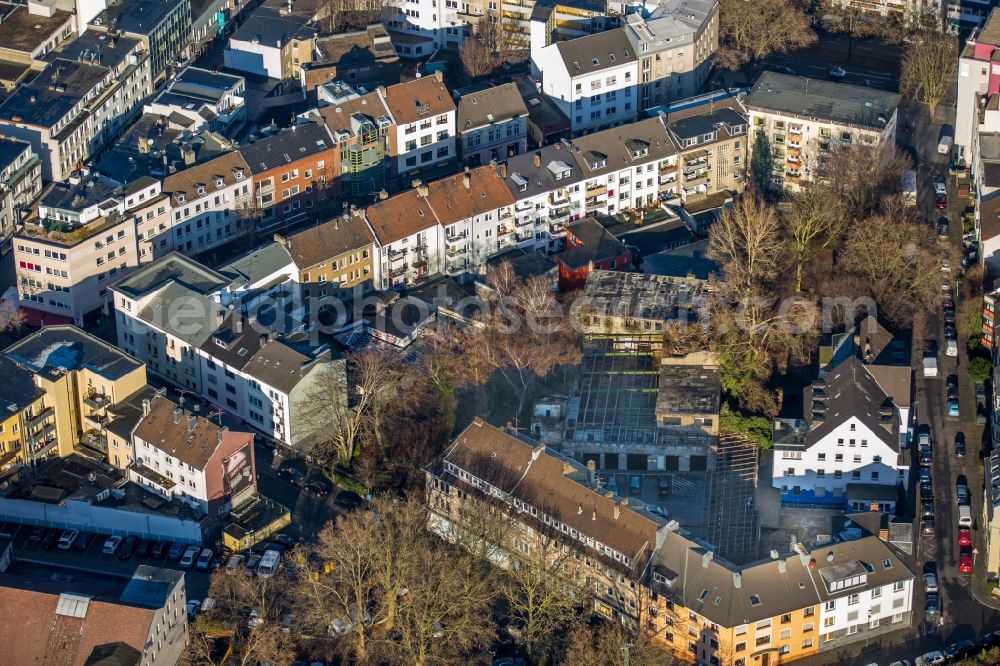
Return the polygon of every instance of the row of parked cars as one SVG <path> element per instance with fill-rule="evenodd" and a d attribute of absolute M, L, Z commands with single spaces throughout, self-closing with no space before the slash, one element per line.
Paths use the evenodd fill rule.
<path fill-rule="evenodd" d="M 151 558 L 156 560 L 169 559 L 179 561 L 179 566 L 184 569 L 195 568 L 205 570 L 211 568 L 214 556 L 212 549 L 181 543 L 144 539 L 134 535 L 105 535 L 73 529 L 47 529 L 39 527 L 34 529 L 28 540 L 38 542 L 43 550 L 57 549 L 64 550 L 87 551 L 91 545 L 100 539 L 104 539 L 101 549 L 102 554 L 116 556 L 120 559 L 127 560 L 136 557 L 143 559 Z"/>
<path fill-rule="evenodd" d="M 955 663 L 977 655 L 980 651 L 1000 646 L 1000 632 L 991 632 L 986 634 L 977 642 L 970 640 L 961 640 L 950 644 L 943 650 L 932 651 L 918 657 L 913 661 L 913 666 L 939 666 L 950 663 Z M 910 662 L 906 660 L 895 662 L 889 666 L 910 666 Z"/>

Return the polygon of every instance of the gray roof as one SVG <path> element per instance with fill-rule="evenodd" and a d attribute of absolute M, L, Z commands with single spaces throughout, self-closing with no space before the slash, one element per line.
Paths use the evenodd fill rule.
<path fill-rule="evenodd" d="M 138 314 L 138 318 L 193 346 L 200 347 L 210 337 L 228 311 L 224 307 L 199 293 L 178 282 L 170 282 L 167 286 L 155 294 L 146 306 Z"/>
<path fill-rule="evenodd" d="M 720 275 L 719 265 L 705 256 L 708 245 L 708 240 L 704 239 L 681 247 L 643 256 L 642 263 L 642 270 L 647 273 L 677 277 L 684 277 L 691 274 L 698 279 L 707 280 L 711 274 Z"/>
<path fill-rule="evenodd" d="M 147 385 L 106 409 L 111 420 L 106 424 L 106 429 L 126 441 L 131 441 L 132 431 L 142 418 L 143 401 L 154 397 L 158 390 L 151 386 Z"/>
<path fill-rule="evenodd" d="M 639 13 L 628 14 L 626 29 L 634 45 L 643 42 L 650 44 L 650 51 L 654 52 L 692 43 L 697 33 L 702 29 L 710 15 L 718 5 L 717 0 L 664 0 L 644 19 Z"/>
<path fill-rule="evenodd" d="M 508 158 L 504 181 L 515 199 L 520 200 L 547 193 L 561 187 L 566 187 L 584 180 L 584 173 L 566 143 L 560 142 Z M 556 182 L 554 171 L 548 167 L 559 162 L 567 163 L 572 169 L 569 175 Z"/>
<path fill-rule="evenodd" d="M 189 289 L 201 294 L 210 294 L 228 284 L 231 279 L 227 276 L 210 269 L 183 254 L 174 251 L 153 262 L 138 268 L 114 284 L 113 288 L 134 298 L 139 298 L 171 282 L 179 283 Z"/>
<path fill-rule="evenodd" d="M 667 131 L 661 118 L 655 117 L 579 137 L 573 140 L 571 144 L 575 156 L 583 168 L 584 174 L 587 178 L 604 174 L 639 164 L 645 164 L 677 154 L 679 150 L 676 144 Z M 642 153 L 643 147 L 647 153 Z"/>
<path fill-rule="evenodd" d="M 219 273 L 232 280 L 232 286 L 239 287 L 264 279 L 294 262 L 285 246 L 277 242 L 272 242 L 241 257 L 220 268 Z"/>
<path fill-rule="evenodd" d="M 20 155 L 27 150 L 31 150 L 31 146 L 28 142 L 8 137 L 0 137 L 0 171 L 2 171 L 14 163 Z"/>
<path fill-rule="evenodd" d="M 201 346 L 202 351 L 217 360 L 233 368 L 241 369 L 249 363 L 257 352 L 263 347 L 267 340 L 267 330 L 254 322 L 250 322 L 240 313 L 230 313 L 223 322 Z"/>
<path fill-rule="evenodd" d="M 881 129 L 895 112 L 901 98 L 898 94 L 846 83 L 789 75 L 768 71 L 763 73 L 748 95 L 745 102 L 748 109 L 775 112 L 798 117 L 860 127 Z"/>
<path fill-rule="evenodd" d="M 155 98 L 155 102 L 160 104 L 182 106 L 192 103 L 197 105 L 210 104 L 217 104 L 228 91 L 238 86 L 243 81 L 243 77 L 192 67 L 188 67 L 169 83 L 167 87 Z"/>
<path fill-rule="evenodd" d="M 596 219 L 592 217 L 585 217 L 570 224 L 567 231 L 578 239 L 579 244 L 565 249 L 555 254 L 555 258 L 570 268 L 575 269 L 587 266 L 592 261 L 611 259 L 627 252 L 626 246 L 614 236 Z"/>
<path fill-rule="evenodd" d="M 174 589 L 185 575 L 179 571 L 143 565 L 139 565 L 135 570 L 120 597 L 120 603 L 154 609 L 159 609 L 166 605 Z"/>
<path fill-rule="evenodd" d="M 8 358 L 36 373 L 52 378 L 60 375 L 64 372 L 86 368 L 109 379 L 117 379 L 143 366 L 141 362 L 112 345 L 72 325 L 51 325 L 43 328 L 13 344 L 3 352 Z"/>
<path fill-rule="evenodd" d="M 749 119 L 729 108 L 722 108 L 711 112 L 683 117 L 677 120 L 667 120 L 667 127 L 677 140 L 683 140 L 693 138 L 720 131 L 727 132 L 730 128 L 742 126 L 744 134 Z"/>
<path fill-rule="evenodd" d="M 656 413 L 661 414 L 697 414 L 718 417 L 720 407 L 721 379 L 718 369 L 699 365 L 673 365 L 666 358 L 660 369 L 659 388 L 656 404 Z"/>
<path fill-rule="evenodd" d="M 280 341 L 274 340 L 266 343 L 251 359 L 242 369 L 248 375 L 287 394 L 292 390 L 305 375 L 306 369 L 311 365 L 312 359 L 302 354 Z"/>
<path fill-rule="evenodd" d="M 619 28 L 555 43 L 569 76 L 571 77 L 585 75 L 636 61 L 635 52 L 623 29 Z"/>
<path fill-rule="evenodd" d="M 84 96 L 96 87 L 108 75 L 109 70 L 102 66 L 70 60 L 57 59 L 28 84 L 19 86 L 0 106 L 0 119 L 42 127 L 51 128 L 74 108 Z"/>
<path fill-rule="evenodd" d="M 260 44 L 276 48 L 293 39 L 309 39 L 317 35 L 317 30 L 309 25 L 309 18 L 305 15 L 293 13 L 284 15 L 277 9 L 262 5 L 251 14 L 232 36 L 233 40 L 248 42 L 258 40 Z"/>
<path fill-rule="evenodd" d="M 121 0 L 105 9 L 91 23 L 97 24 L 98 21 L 105 26 L 113 26 L 117 29 L 125 32 L 149 36 L 178 6 L 177 0 Z M 190 23 L 184 28 L 190 30 Z"/>
<path fill-rule="evenodd" d="M 69 211 L 81 211 L 86 208 L 102 203 L 110 199 L 116 199 L 121 197 L 123 193 L 122 183 L 99 174 L 91 174 L 83 179 L 77 184 L 62 182 L 53 183 L 41 196 L 40 205 L 51 208 Z"/>
<path fill-rule="evenodd" d="M 258 139 L 253 143 L 245 144 L 238 149 L 253 173 L 258 174 L 293 162 L 332 147 L 335 143 L 325 124 L 313 122 L 307 122 L 290 127 L 267 137 Z"/>
<path fill-rule="evenodd" d="M 665 321 L 676 317 L 679 310 L 688 310 L 703 301 L 702 282 L 633 272 L 598 270 L 593 270 L 588 274 L 584 290 L 588 313 L 617 317 L 645 320 Z"/>
<path fill-rule="evenodd" d="M 140 39 L 121 36 L 109 41 L 106 34 L 102 32 L 87 31 L 60 47 L 59 51 L 51 51 L 47 54 L 45 59 L 51 62 L 61 59 L 76 61 L 88 61 L 94 64 L 116 70 L 128 57 L 140 43 Z"/>
<path fill-rule="evenodd" d="M 464 95 L 458 99 L 457 121 L 459 133 L 493 124 L 506 122 L 511 119 L 528 115 L 528 110 L 514 83 L 506 83 L 481 91 Z"/>
<path fill-rule="evenodd" d="M 0 421 L 4 420 L 27 407 L 44 394 L 44 391 L 35 385 L 31 372 L 4 356 L 0 355 Z"/>

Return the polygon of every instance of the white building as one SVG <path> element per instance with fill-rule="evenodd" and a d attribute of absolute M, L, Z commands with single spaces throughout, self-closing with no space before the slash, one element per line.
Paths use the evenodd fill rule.
<path fill-rule="evenodd" d="M 242 77 L 189 66 L 169 81 L 164 89 L 158 93 L 151 103 L 145 105 L 144 112 L 166 117 L 171 116 L 176 120 L 182 117 L 188 120 L 188 131 L 195 132 L 203 128 L 220 133 L 231 138 L 246 123 L 245 81 Z"/>
<path fill-rule="evenodd" d="M 624 30 L 620 28 L 544 46 L 543 27 L 536 29 L 537 22 L 533 22 L 531 55 L 533 76 L 542 80 L 542 92 L 552 100 L 569 120 L 574 134 L 603 129 L 633 121 L 639 112 L 638 80 L 639 64 L 633 47 Z"/>
<path fill-rule="evenodd" d="M 975 134 L 980 130 L 981 121 L 980 110 L 986 103 L 985 97 L 989 97 L 1000 91 L 1000 64 L 993 59 L 994 53 L 1000 44 L 1000 12 L 993 11 L 984 25 L 970 36 L 960 54 L 957 76 L 957 100 L 954 143 L 969 164 L 972 159 L 972 148 Z"/>
<path fill-rule="evenodd" d="M 445 242 L 444 232 L 428 202 L 429 190 L 427 184 L 418 186 L 370 206 L 365 210 L 365 217 L 375 238 L 375 250 L 373 258 L 374 285 L 376 289 L 393 289 L 415 284 L 444 271 Z"/>
<path fill-rule="evenodd" d="M 384 99 L 394 122 L 396 160 L 393 171 L 398 174 L 406 174 L 430 167 L 440 167 L 457 158 L 456 143 L 456 126 L 457 108 L 440 72 L 434 75 L 387 87 L 384 92 Z"/>

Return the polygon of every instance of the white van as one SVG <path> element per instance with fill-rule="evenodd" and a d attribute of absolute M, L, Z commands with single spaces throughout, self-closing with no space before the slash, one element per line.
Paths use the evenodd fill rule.
<path fill-rule="evenodd" d="M 192 545 L 188 546 L 179 562 L 179 566 L 183 569 L 191 569 L 195 564 L 196 560 L 198 557 L 201 549 L 197 546 Z"/>
<path fill-rule="evenodd" d="M 957 356 L 958 352 L 957 341 L 948 339 L 946 342 L 946 356 Z"/>
<path fill-rule="evenodd" d="M 281 554 L 278 550 L 268 549 L 263 555 L 257 567 L 256 572 L 259 577 L 268 578 L 278 571 L 281 561 Z"/>
<path fill-rule="evenodd" d="M 960 505 L 958 508 L 958 524 L 963 527 L 972 527 L 973 522 L 971 512 L 971 508 L 967 505 Z"/>

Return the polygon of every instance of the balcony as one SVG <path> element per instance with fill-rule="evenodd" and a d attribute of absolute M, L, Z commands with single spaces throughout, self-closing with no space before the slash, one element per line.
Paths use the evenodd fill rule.
<path fill-rule="evenodd" d="M 454 246 L 447 249 L 446 253 L 448 257 L 455 257 L 464 256 L 468 251 L 467 246 Z"/>
<path fill-rule="evenodd" d="M 792 135 L 794 135 L 801 136 L 802 132 L 801 128 L 797 126 L 791 126 L 791 124 L 788 128 L 788 133 Z"/>
<path fill-rule="evenodd" d="M 525 243 L 534 241 L 535 238 L 534 233 L 530 231 L 526 233 L 518 233 L 515 238 L 517 244 Z"/>
<path fill-rule="evenodd" d="M 569 203 L 569 194 L 564 190 L 559 190 L 549 194 L 548 201 L 551 206 L 561 206 Z"/>
<path fill-rule="evenodd" d="M 94 410 L 102 409 L 110 405 L 111 403 L 110 399 L 104 394 L 94 392 L 90 394 L 83 399 L 84 404 Z"/>
<path fill-rule="evenodd" d="M 111 419 L 108 415 L 92 414 L 88 414 L 83 417 L 85 422 L 89 424 L 94 428 L 98 430 L 102 430 L 106 428 Z"/>
<path fill-rule="evenodd" d="M 44 409 L 34 416 L 29 416 L 26 420 L 27 427 L 30 429 L 50 418 L 54 413 L 52 406 Z"/>
<path fill-rule="evenodd" d="M 498 237 L 502 237 L 507 236 L 514 233 L 514 229 L 513 226 L 507 225 L 498 226 L 497 231 Z"/>
<path fill-rule="evenodd" d="M 658 171 L 660 175 L 665 175 L 669 174 L 676 173 L 677 169 L 678 168 L 676 164 L 668 164 L 660 167 Z"/>
<path fill-rule="evenodd" d="M 528 215 L 521 218 L 516 218 L 515 223 L 515 227 L 519 228 L 530 225 L 533 225 L 535 221 L 534 217 L 532 215 Z"/>
<path fill-rule="evenodd" d="M 684 187 L 695 187 L 700 185 L 707 184 L 711 182 L 711 180 L 707 172 L 693 178 L 689 178 L 685 180 Z"/>
<path fill-rule="evenodd" d="M 390 277 L 394 278 L 398 278 L 403 276 L 406 272 L 408 268 L 408 265 L 404 263 L 404 264 L 395 268 L 392 268 L 389 272 Z"/>
<path fill-rule="evenodd" d="M 659 176 L 658 183 L 659 185 L 663 185 L 676 182 L 676 173 L 671 173 L 669 174 Z"/>
<path fill-rule="evenodd" d="M 547 232 L 550 236 L 555 237 L 562 237 L 565 233 L 566 227 L 565 223 L 556 221 L 550 221 Z"/>
<path fill-rule="evenodd" d="M 447 243 L 453 243 L 461 241 L 468 237 L 468 232 L 464 230 L 462 231 L 452 231 L 447 233 L 446 238 Z"/>
<path fill-rule="evenodd" d="M 174 481 L 147 467 L 139 463 L 133 463 L 128 469 L 134 473 L 153 487 L 162 491 L 168 491 L 176 485 Z"/>
<path fill-rule="evenodd" d="M 790 153 L 794 151 L 797 152 L 801 150 L 801 144 L 798 142 L 789 142 L 787 145 L 787 149 Z"/>
<path fill-rule="evenodd" d="M 500 212 L 498 218 L 499 220 L 503 220 L 507 219 L 511 217 L 512 213 L 511 209 L 508 208 Z"/>
<path fill-rule="evenodd" d="M 428 263 L 428 259 L 426 253 L 421 251 L 416 253 L 411 265 L 415 268 L 426 268 Z"/>
<path fill-rule="evenodd" d="M 801 162 L 798 156 L 789 154 L 788 156 L 787 154 L 786 161 L 790 164 L 797 165 Z"/>
<path fill-rule="evenodd" d="M 455 261 L 448 261 L 446 264 L 446 272 L 453 275 L 466 272 L 468 264 L 467 260 L 457 260 Z"/>
<path fill-rule="evenodd" d="M 586 188 L 585 195 L 587 199 L 594 198 L 605 195 L 607 192 L 607 184 L 599 184 L 599 185 Z"/>
<path fill-rule="evenodd" d="M 406 249 L 390 249 L 387 255 L 387 257 L 390 262 L 394 262 L 403 259 L 406 255 Z"/>

